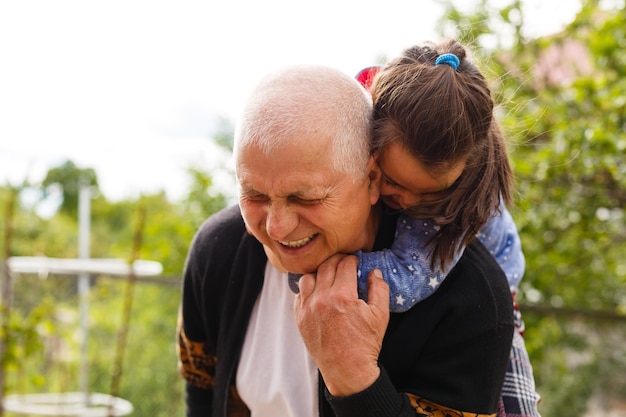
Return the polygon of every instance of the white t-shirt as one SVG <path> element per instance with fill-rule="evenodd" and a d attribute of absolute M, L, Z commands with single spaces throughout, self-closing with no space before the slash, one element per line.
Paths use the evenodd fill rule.
<path fill-rule="evenodd" d="M 314 417 L 319 415 L 318 406 L 318 370 L 305 347 L 296 325 L 293 307 L 295 295 L 289 288 L 287 274 L 280 272 L 268 262 L 265 269 L 265 278 L 262 291 L 254 306 L 247 330 L 236 377 L 236 386 L 240 396 L 251 411 L 251 417 Z"/>

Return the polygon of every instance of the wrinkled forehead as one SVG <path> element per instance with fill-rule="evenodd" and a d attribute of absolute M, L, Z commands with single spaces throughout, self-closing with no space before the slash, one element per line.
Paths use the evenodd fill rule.
<path fill-rule="evenodd" d="M 270 177 L 284 182 L 293 177 L 297 176 L 300 181 L 320 180 L 320 178 L 336 181 L 351 176 L 333 163 L 333 159 L 329 157 L 329 147 L 325 146 L 327 140 L 287 140 L 280 144 L 273 143 L 271 147 L 258 143 L 248 143 L 242 146 L 236 154 L 235 163 L 235 169 L 238 178 L 243 178 L 244 173 L 247 178 L 259 178 Z"/>
<path fill-rule="evenodd" d="M 287 149 L 285 153 L 277 151 L 267 155 L 255 151 L 254 147 L 243 148 L 237 166 L 237 178 L 240 198 L 253 199 L 286 200 L 296 202 L 300 201 L 319 202 L 345 202 L 341 204 L 355 204 L 360 206 L 358 196 L 364 196 L 368 191 L 368 177 L 364 175 L 357 178 L 336 168 L 324 152 L 319 149 L 315 149 L 308 155 L 299 155 L 293 156 Z M 369 208 L 364 204 L 363 209 Z"/>
<path fill-rule="evenodd" d="M 323 126 L 316 127 L 295 122 L 286 121 L 282 123 L 268 123 L 258 129 L 247 132 L 247 137 L 239 142 L 234 155 L 236 165 L 245 159 L 265 157 L 271 159 L 288 157 L 293 160 L 308 161 L 312 159 L 330 159 L 331 155 L 335 154 L 335 144 L 333 140 L 333 131 Z"/>

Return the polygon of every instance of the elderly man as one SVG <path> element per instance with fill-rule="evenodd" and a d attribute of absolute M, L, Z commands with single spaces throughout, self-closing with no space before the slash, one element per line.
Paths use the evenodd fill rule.
<path fill-rule="evenodd" d="M 339 254 L 390 247 L 395 227 L 395 217 L 383 214 L 377 204 L 380 172 L 369 150 L 370 98 L 355 80 L 336 70 L 315 66 L 288 68 L 264 79 L 251 95 L 236 132 L 235 145 L 236 174 L 240 187 L 240 204 L 217 213 L 205 222 L 192 243 L 185 269 L 179 333 L 180 370 L 187 382 L 187 416 L 341 416 L 494 415 L 508 358 L 513 327 L 512 305 L 506 277 L 481 243 L 469 245 L 460 261 L 435 294 L 405 313 L 389 315 L 387 286 L 375 271 L 370 275 L 368 301 L 359 300 L 356 287 L 356 258 Z M 302 278 L 298 297 L 289 290 L 286 272 L 309 273 Z"/>

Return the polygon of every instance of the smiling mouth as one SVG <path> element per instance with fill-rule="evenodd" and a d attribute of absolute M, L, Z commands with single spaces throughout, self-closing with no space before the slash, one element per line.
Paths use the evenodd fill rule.
<path fill-rule="evenodd" d="M 315 238 L 318 234 L 314 234 L 314 235 L 301 239 L 293 241 L 278 241 L 280 244 L 286 247 L 291 248 L 299 248 L 305 245 Z"/>

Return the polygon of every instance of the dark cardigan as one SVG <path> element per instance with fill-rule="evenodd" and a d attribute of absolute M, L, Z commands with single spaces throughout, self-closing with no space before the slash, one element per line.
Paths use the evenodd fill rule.
<path fill-rule="evenodd" d="M 320 384 L 320 414 L 324 416 L 409 416 L 433 414 L 436 409 L 488 415 L 495 413 L 509 356 L 514 325 L 511 296 L 506 277 L 496 262 L 477 239 L 467 247 L 463 256 L 434 294 L 405 313 L 392 314 L 380 356 L 381 376 L 371 387 L 360 393 L 345 398 L 333 398 Z M 185 267 L 182 302 L 182 318 L 179 330 L 181 372 L 187 381 L 187 417 L 250 415 L 234 390 L 236 370 L 251 311 L 262 288 L 267 259 L 260 243 L 246 231 L 237 205 L 219 212 L 207 220 L 194 238 Z M 375 249 L 390 247 L 395 227 L 395 217 L 385 216 L 382 221 Z"/>

